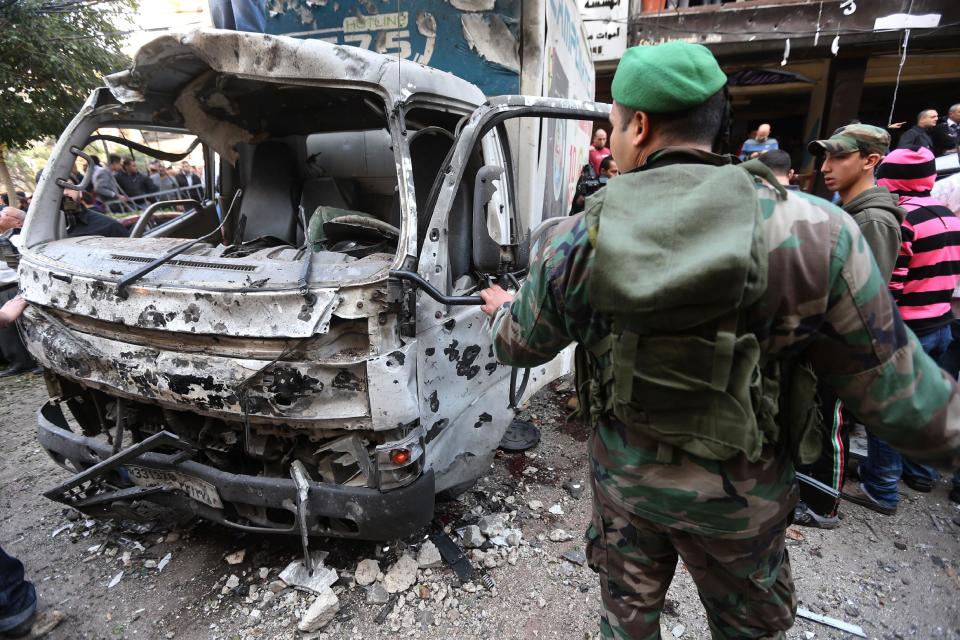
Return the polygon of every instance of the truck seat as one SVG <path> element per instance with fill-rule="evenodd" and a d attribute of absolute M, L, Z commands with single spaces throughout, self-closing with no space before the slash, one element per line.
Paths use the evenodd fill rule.
<path fill-rule="evenodd" d="M 239 220 L 243 227 L 243 241 L 269 236 L 294 245 L 297 239 L 298 221 L 299 184 L 295 163 L 289 147 L 282 142 L 268 141 L 257 145 L 253 151 L 248 181 L 245 186 L 240 205 Z"/>

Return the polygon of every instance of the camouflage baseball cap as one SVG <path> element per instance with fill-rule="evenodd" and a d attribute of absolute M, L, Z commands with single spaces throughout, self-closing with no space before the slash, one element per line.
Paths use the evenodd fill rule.
<path fill-rule="evenodd" d="M 890 141 L 890 136 L 885 130 L 875 126 L 864 124 L 851 124 L 837 129 L 829 139 L 812 141 L 808 146 L 808 150 L 814 155 L 826 152 L 837 154 L 844 154 L 862 151 L 869 153 L 877 153 L 883 155 L 888 152 Z"/>

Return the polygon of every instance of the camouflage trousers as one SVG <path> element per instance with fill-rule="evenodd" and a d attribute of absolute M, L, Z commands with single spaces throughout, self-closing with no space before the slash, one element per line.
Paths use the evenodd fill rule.
<path fill-rule="evenodd" d="M 797 605 L 785 541 L 786 523 L 756 537 L 736 540 L 703 536 L 677 530 L 641 518 L 613 502 L 594 486 L 594 504 L 592 521 L 587 531 L 587 556 L 590 567 L 599 574 L 603 607 L 600 626 L 602 639 L 659 640 L 661 611 L 680 556 L 693 578 L 706 611 L 713 640 L 740 639 L 760 639 L 781 640 L 794 621 Z"/>

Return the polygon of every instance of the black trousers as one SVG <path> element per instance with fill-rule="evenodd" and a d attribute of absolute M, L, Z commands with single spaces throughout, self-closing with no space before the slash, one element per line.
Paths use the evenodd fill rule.
<path fill-rule="evenodd" d="M 798 469 L 837 491 L 842 491 L 847 457 L 849 449 L 849 428 L 852 423 L 849 413 L 844 410 L 842 404 L 832 391 L 821 384 L 818 391 L 825 430 L 821 454 L 818 460 L 811 465 Z M 839 499 L 801 482 L 799 486 L 801 499 L 817 514 L 828 517 L 836 515 L 839 503 Z"/>
<path fill-rule="evenodd" d="M 8 367 L 14 367 L 26 369 L 36 366 L 34 361 L 24 344 L 15 323 L 0 329 L 0 353 L 6 361 Z M 5 285 L 0 285 L 0 306 L 18 294 L 18 286 L 16 282 Z"/>

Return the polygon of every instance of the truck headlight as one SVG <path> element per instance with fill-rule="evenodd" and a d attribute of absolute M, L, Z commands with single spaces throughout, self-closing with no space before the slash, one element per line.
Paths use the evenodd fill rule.
<path fill-rule="evenodd" d="M 376 462 L 379 490 L 384 491 L 401 487 L 409 484 L 421 474 L 423 468 L 424 448 L 422 429 L 417 429 L 402 440 L 390 442 L 377 446 L 375 458 Z"/>

